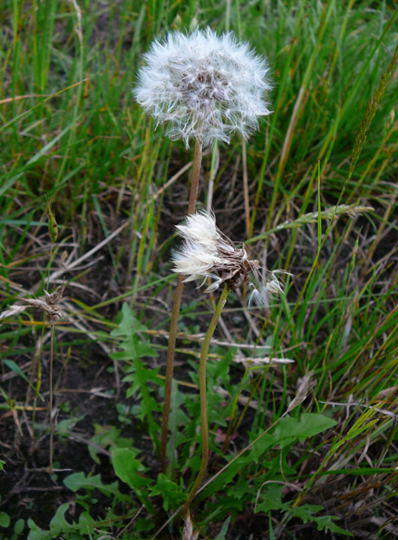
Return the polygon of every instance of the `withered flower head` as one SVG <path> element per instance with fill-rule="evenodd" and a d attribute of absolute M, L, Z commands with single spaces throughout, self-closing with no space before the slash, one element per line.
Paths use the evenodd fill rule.
<path fill-rule="evenodd" d="M 44 291 L 44 296 L 37 298 L 20 298 L 18 303 L 14 304 L 8 309 L 0 314 L 0 319 L 2 319 L 17 315 L 25 311 L 30 307 L 41 311 L 47 314 L 49 321 L 54 322 L 63 316 L 63 312 L 61 307 L 62 295 L 62 291 L 58 289 L 51 293 Z"/>
<path fill-rule="evenodd" d="M 272 278 L 264 282 L 260 278 L 260 270 L 258 261 L 250 259 L 244 247 L 236 248 L 232 241 L 217 228 L 214 215 L 203 211 L 188 216 L 183 224 L 176 226 L 184 241 L 182 247 L 173 255 L 174 271 L 185 275 L 185 282 L 201 279 L 203 283 L 208 278 L 213 282 L 206 288 L 206 292 L 216 291 L 223 283 L 232 289 L 238 288 L 245 280 L 249 280 L 252 288 L 251 296 L 249 303 L 253 300 L 258 306 L 266 306 L 268 302 L 268 295 L 283 292 L 274 272 L 270 272 Z"/>

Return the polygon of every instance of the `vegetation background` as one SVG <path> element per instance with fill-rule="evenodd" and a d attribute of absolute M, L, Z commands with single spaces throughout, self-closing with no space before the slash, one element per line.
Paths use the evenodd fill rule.
<path fill-rule="evenodd" d="M 45 313 L 31 308 L 3 319 L 0 326 L 2 463 L 0 527 L 4 538 L 180 538 L 183 525 L 175 515 L 198 468 L 198 431 L 197 362 L 200 339 L 207 326 L 214 299 L 193 287 L 186 288 L 180 326 L 177 380 L 173 392 L 169 474 L 159 474 L 157 457 L 166 342 L 174 280 L 169 255 L 175 245 L 174 226 L 184 217 L 190 157 L 181 143 L 169 141 L 133 100 L 136 72 L 151 41 L 171 30 L 210 26 L 218 32 L 231 30 L 269 60 L 274 84 L 271 100 L 273 112 L 243 147 L 239 138 L 206 153 L 200 197 L 202 208 L 211 200 L 220 228 L 236 242 L 246 241 L 251 254 L 274 268 L 286 269 L 295 275 L 286 283 L 286 294 L 266 311 L 247 307 L 246 294 L 231 297 L 211 350 L 208 381 L 212 457 L 209 482 L 193 511 L 193 527 L 205 538 L 231 539 L 332 537 L 385 538 L 398 534 L 397 509 L 397 308 L 397 59 L 398 15 L 394 1 L 340 0 L 205 0 L 173 1 L 4 0 L 0 12 L 0 115 L 0 288 L 2 311 L 60 288 L 63 317 L 56 323 L 54 345 L 55 471 L 48 475 L 51 325 Z M 248 363 L 253 358 L 293 358 L 292 364 Z M 249 189 L 250 208 L 245 210 L 244 183 Z"/>

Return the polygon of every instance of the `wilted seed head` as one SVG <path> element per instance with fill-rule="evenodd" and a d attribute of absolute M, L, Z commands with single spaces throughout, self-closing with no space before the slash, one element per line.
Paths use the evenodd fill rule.
<path fill-rule="evenodd" d="M 248 301 L 248 305 L 251 306 L 255 304 L 259 307 L 268 307 L 270 295 L 277 295 L 283 293 L 283 286 L 278 278 L 278 274 L 283 274 L 291 276 L 294 274 L 281 270 L 269 271 L 265 269 L 262 269 L 261 278 L 259 277 L 259 273 L 255 273 L 250 283 L 251 291 Z"/>
<path fill-rule="evenodd" d="M 63 316 L 63 312 L 60 305 L 62 298 L 62 291 L 58 289 L 51 293 L 44 291 L 45 296 L 37 298 L 20 298 L 20 302 L 13 305 L 7 310 L 1 313 L 0 314 L 0 319 L 2 319 L 19 314 L 23 312 L 30 307 L 38 309 L 47 314 L 50 321 L 54 322 Z"/>
<path fill-rule="evenodd" d="M 256 293 L 255 302 L 260 306 L 266 306 L 268 302 L 268 294 L 283 292 L 281 287 L 273 272 L 272 279 L 260 282 L 258 261 L 249 259 L 248 255 L 244 247 L 236 248 L 230 239 L 217 228 L 214 216 L 204 211 L 188 216 L 183 224 L 176 227 L 183 238 L 184 242 L 180 250 L 173 255 L 174 271 L 186 275 L 185 282 L 200 279 L 204 280 L 208 278 L 212 280 L 211 285 L 207 287 L 206 292 L 212 292 L 224 283 L 233 289 L 238 288 L 245 279 L 250 279 L 253 290 L 251 294 Z"/>
<path fill-rule="evenodd" d="M 265 60 L 252 52 L 247 43 L 239 43 L 231 32 L 218 36 L 209 28 L 203 31 L 197 30 L 188 36 L 178 32 L 169 33 L 163 41 L 155 41 L 145 57 L 146 66 L 139 70 L 139 83 L 135 91 L 136 100 L 160 123 L 165 122 L 169 124 L 167 133 L 173 139 L 183 139 L 187 146 L 191 138 L 199 138 L 206 145 L 216 140 L 228 142 L 232 132 L 237 131 L 246 137 L 257 125 L 258 117 L 270 114 L 263 94 L 271 88 L 267 77 L 268 67 Z"/>

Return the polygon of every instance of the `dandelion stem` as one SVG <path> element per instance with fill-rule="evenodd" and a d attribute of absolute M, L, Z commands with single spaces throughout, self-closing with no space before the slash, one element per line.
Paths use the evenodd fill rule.
<path fill-rule="evenodd" d="M 167 440 L 171 400 L 172 381 L 174 370 L 174 361 L 178 319 L 179 315 L 183 290 L 184 286 L 183 281 L 183 276 L 179 275 L 176 288 L 174 292 L 173 302 L 170 325 L 166 364 L 165 387 L 165 395 L 162 416 L 160 455 L 161 469 L 165 473 L 167 465 Z M 188 208 L 188 214 L 194 213 L 196 205 L 199 188 L 200 175 L 202 159 L 202 140 L 196 139 L 195 144 L 193 161 L 190 180 L 190 188 Z"/>
<path fill-rule="evenodd" d="M 49 473 L 51 474 L 53 471 L 53 461 L 54 433 L 54 428 L 53 405 L 53 369 L 54 355 L 55 333 L 55 326 L 53 323 L 51 326 L 50 349 L 50 354 L 49 377 L 49 418 L 50 434 L 49 457 Z"/>
<path fill-rule="evenodd" d="M 191 173 L 190 185 L 190 189 L 188 209 L 188 214 L 191 214 L 195 212 L 197 199 L 198 195 L 200 176 L 201 165 L 202 161 L 202 142 L 200 139 L 196 139 L 195 144 L 193 162 Z"/>
<path fill-rule="evenodd" d="M 161 467 L 163 472 L 166 472 L 167 462 L 167 441 L 169 417 L 171 401 L 171 393 L 174 368 L 174 359 L 176 339 L 178 318 L 180 309 L 183 287 L 183 277 L 179 274 L 177 285 L 174 294 L 169 333 L 165 381 L 165 395 L 162 416 L 161 444 L 160 453 Z"/>
<path fill-rule="evenodd" d="M 201 437 L 202 441 L 201 456 L 201 463 L 199 473 L 189 494 L 185 507 L 188 508 L 207 473 L 207 468 L 209 457 L 208 424 L 207 413 L 206 375 L 206 365 L 210 344 L 212 338 L 228 296 L 228 286 L 225 286 L 215 307 L 214 312 L 207 331 L 201 349 L 199 371 L 200 405 Z"/>
<path fill-rule="evenodd" d="M 242 142 L 242 154 L 243 176 L 243 186 L 244 200 L 245 216 L 246 230 L 247 238 L 250 238 L 251 234 L 251 217 L 250 212 L 249 189 L 248 182 L 247 159 L 247 149 L 246 142 L 244 139 Z"/>

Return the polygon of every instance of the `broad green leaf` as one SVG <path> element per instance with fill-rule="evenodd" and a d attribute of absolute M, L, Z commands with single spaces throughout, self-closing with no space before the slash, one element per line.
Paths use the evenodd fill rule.
<path fill-rule="evenodd" d="M 311 437 L 317 434 L 327 430 L 335 426 L 337 422 L 333 419 L 321 414 L 317 413 L 303 413 L 300 418 L 300 421 L 298 427 L 298 432 L 299 440 L 303 440 L 308 437 Z"/>
<path fill-rule="evenodd" d="M 151 511 L 153 511 L 153 506 L 150 501 L 148 495 L 150 488 L 151 480 L 143 475 L 142 473 L 145 469 L 143 465 L 135 458 L 135 452 L 127 448 L 114 448 L 111 452 L 111 462 L 118 477 L 130 487 L 145 506 Z"/>
<path fill-rule="evenodd" d="M 9 527 L 10 523 L 10 515 L 5 512 L 0 512 L 0 527 L 5 527 L 3 528 Z"/>
<path fill-rule="evenodd" d="M 37 526 L 35 522 L 31 519 L 29 518 L 27 522 L 28 525 L 30 529 L 30 531 L 28 535 L 27 540 L 51 540 L 53 537 L 49 531 L 44 530 Z"/>
<path fill-rule="evenodd" d="M 336 425 L 336 421 L 328 417 L 318 413 L 302 413 L 299 419 L 288 416 L 280 421 L 273 433 L 275 444 L 280 444 L 285 439 L 298 440 L 302 441 L 309 437 L 311 437 Z"/>
<path fill-rule="evenodd" d="M 23 534 L 22 533 L 25 527 L 25 520 L 21 518 L 17 520 L 14 525 L 14 533 L 17 535 Z"/>
<path fill-rule="evenodd" d="M 65 514 L 69 508 L 70 503 L 65 503 L 59 506 L 50 522 L 50 531 L 53 532 L 57 531 L 58 532 L 62 532 L 68 529 L 71 525 L 65 518 Z"/>
<path fill-rule="evenodd" d="M 144 466 L 135 458 L 136 453 L 127 448 L 116 448 L 111 450 L 111 459 L 115 472 L 119 478 L 133 489 L 133 490 L 140 489 L 148 485 L 148 479 L 143 476 L 141 472 L 144 470 Z"/>
<path fill-rule="evenodd" d="M 275 444 L 275 440 L 272 434 L 266 434 L 262 437 L 256 442 L 250 451 L 250 459 L 257 462 L 264 453 Z"/>

